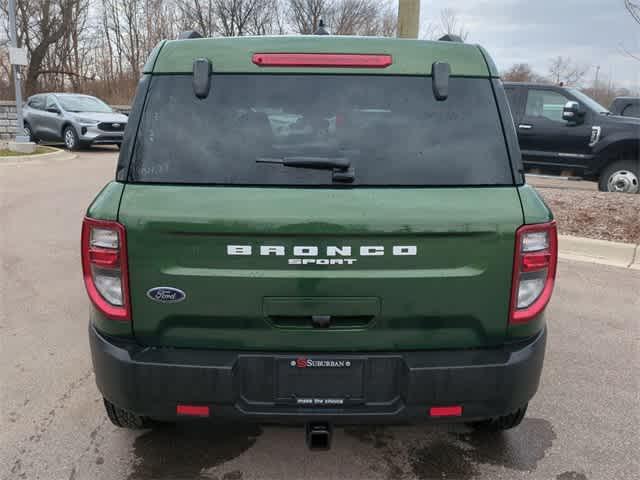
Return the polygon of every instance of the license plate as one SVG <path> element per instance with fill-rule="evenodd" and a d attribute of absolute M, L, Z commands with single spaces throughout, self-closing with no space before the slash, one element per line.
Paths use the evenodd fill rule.
<path fill-rule="evenodd" d="M 322 406 L 335 407 L 360 403 L 364 402 L 364 378 L 365 360 L 356 358 L 316 357 L 281 357 L 277 362 L 277 383 L 276 394 L 277 402 L 292 405 L 316 407 Z"/>

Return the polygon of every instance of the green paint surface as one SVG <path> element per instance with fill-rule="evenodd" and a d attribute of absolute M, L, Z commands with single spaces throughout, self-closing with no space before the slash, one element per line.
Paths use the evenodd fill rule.
<path fill-rule="evenodd" d="M 518 190 L 522 204 L 524 219 L 526 224 L 546 223 L 554 219 L 553 214 L 542 198 L 532 186 L 526 184 L 519 187 Z"/>
<path fill-rule="evenodd" d="M 451 75 L 487 77 L 495 74 L 494 67 L 490 70 L 480 48 L 475 45 L 458 43 L 372 37 L 316 36 L 273 36 L 195 39 L 166 41 L 153 52 L 144 69 L 145 73 L 163 74 L 180 73 L 192 73 L 194 58 L 206 58 L 211 61 L 214 73 L 329 73 L 404 75 L 431 75 L 431 65 L 436 61 L 447 62 L 451 65 Z M 252 54 L 257 53 L 342 53 L 365 54 L 390 54 L 393 58 L 393 65 L 383 69 L 361 68 L 342 68 L 260 67 L 252 63 Z"/>
<path fill-rule="evenodd" d="M 500 344 L 506 337 L 515 230 L 522 224 L 522 213 L 516 188 L 328 189 L 204 187 L 129 184 L 124 189 L 119 219 L 127 229 L 134 334 L 142 344 L 243 350 L 370 351 L 481 347 Z M 306 258 L 292 253 L 295 246 L 318 246 L 318 255 L 308 258 L 333 259 L 326 248 L 351 246 L 352 265 L 290 265 L 289 258 Z M 166 285 L 184 290 L 188 298 L 176 304 L 155 303 L 145 295 L 149 288 Z M 323 330 L 309 328 L 309 315 L 343 316 L 347 327 Z M 252 255 L 228 255 L 228 245 L 251 246 Z M 284 246 L 284 255 L 260 255 L 260 246 Z M 383 247 L 385 255 L 361 256 L 360 247 Z M 393 247 L 415 246 L 417 255 L 393 255 Z M 274 326 L 288 312 L 287 327 Z M 367 317 L 365 324 L 351 322 L 352 317 Z"/>

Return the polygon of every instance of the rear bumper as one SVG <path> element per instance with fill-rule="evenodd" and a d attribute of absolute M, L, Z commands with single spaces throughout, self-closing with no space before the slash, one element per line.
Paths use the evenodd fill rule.
<path fill-rule="evenodd" d="M 340 424 L 410 423 L 434 419 L 429 417 L 429 408 L 435 406 L 462 405 L 462 417 L 450 417 L 447 421 L 472 421 L 506 414 L 514 411 L 529 401 L 537 390 L 545 353 L 546 330 L 523 342 L 495 349 L 358 354 L 304 354 L 305 358 L 346 360 L 350 364 L 361 366 L 361 386 L 355 396 L 345 395 L 341 406 L 301 406 L 283 398 L 279 392 L 283 389 L 289 391 L 293 386 L 282 386 L 283 378 L 291 379 L 286 366 L 302 355 L 281 353 L 261 353 L 143 347 L 106 338 L 90 326 L 90 342 L 97 385 L 104 397 L 116 405 L 140 415 L 161 419 L 176 419 L 176 404 L 208 405 L 211 420 L 245 420 L 262 423 L 304 423 L 308 421 L 324 421 Z M 329 368 L 319 373 L 321 396 L 337 398 L 327 391 L 351 391 L 351 386 L 344 383 L 346 372 Z M 315 369 L 297 369 L 291 364 L 293 375 L 306 375 Z"/>

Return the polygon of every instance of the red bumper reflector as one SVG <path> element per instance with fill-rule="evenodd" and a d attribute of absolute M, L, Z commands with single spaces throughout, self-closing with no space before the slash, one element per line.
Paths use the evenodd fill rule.
<path fill-rule="evenodd" d="M 209 406 L 186 405 L 182 405 L 178 404 L 176 410 L 177 415 L 207 417 L 209 416 Z"/>
<path fill-rule="evenodd" d="M 541 270 L 541 269 L 548 268 L 551 262 L 551 253 L 547 252 L 540 253 L 525 253 L 522 258 L 523 266 L 523 271 L 526 272 Z"/>
<path fill-rule="evenodd" d="M 445 407 L 431 407 L 429 411 L 430 417 L 458 417 L 462 415 L 462 406 L 447 406 Z"/>
<path fill-rule="evenodd" d="M 384 54 L 329 54 L 307 53 L 255 53 L 252 57 L 252 62 L 258 66 L 285 67 L 329 67 L 352 68 L 386 68 L 392 64 L 392 56 Z"/>
<path fill-rule="evenodd" d="M 101 248 L 95 247 L 89 247 L 89 261 L 94 264 L 100 267 L 115 268 L 119 265 L 119 251 L 114 249 Z"/>

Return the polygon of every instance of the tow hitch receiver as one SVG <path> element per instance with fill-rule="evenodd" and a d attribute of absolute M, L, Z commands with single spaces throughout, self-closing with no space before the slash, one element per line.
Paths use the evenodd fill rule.
<path fill-rule="evenodd" d="M 307 445 L 310 450 L 329 450 L 331 445 L 332 430 L 330 424 L 326 423 L 306 423 L 306 439 Z"/>

